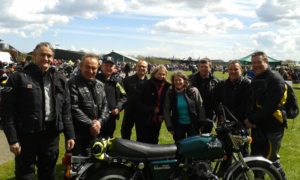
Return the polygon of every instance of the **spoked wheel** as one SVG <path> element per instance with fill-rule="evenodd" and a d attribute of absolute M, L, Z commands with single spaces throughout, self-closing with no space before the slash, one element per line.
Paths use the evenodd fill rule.
<path fill-rule="evenodd" d="M 280 174 L 277 170 L 275 166 L 266 162 L 262 161 L 250 161 L 252 162 L 247 162 L 248 167 L 252 170 L 248 171 L 244 169 L 240 166 L 227 174 L 227 176 L 223 179 L 230 180 L 282 180 L 282 178 Z"/>
<path fill-rule="evenodd" d="M 118 167 L 111 167 L 113 168 L 99 169 L 98 171 L 94 171 L 94 173 L 89 176 L 88 180 L 129 180 L 132 176 L 132 172 L 129 170 L 124 168 Z"/>

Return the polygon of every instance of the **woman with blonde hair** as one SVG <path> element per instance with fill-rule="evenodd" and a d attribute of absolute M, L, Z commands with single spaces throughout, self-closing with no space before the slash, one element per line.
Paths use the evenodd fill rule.
<path fill-rule="evenodd" d="M 169 88 L 170 84 L 166 79 L 168 71 L 164 65 L 159 65 L 154 68 L 151 74 L 151 78 L 145 83 L 139 87 L 141 90 L 139 96 L 139 100 L 137 103 L 137 112 L 139 117 L 136 123 L 136 131 L 137 141 L 142 142 L 154 144 L 158 144 L 158 139 L 161 126 L 162 122 L 163 112 L 163 106 L 166 93 L 167 89 Z"/>
<path fill-rule="evenodd" d="M 189 86 L 188 77 L 179 70 L 172 75 L 171 79 L 172 87 L 168 89 L 167 94 L 165 98 L 164 111 L 164 117 L 168 131 L 172 133 L 175 141 L 183 139 L 187 137 L 199 134 L 200 127 L 205 124 L 205 111 L 203 107 L 203 102 L 200 93 L 197 88 Z"/>

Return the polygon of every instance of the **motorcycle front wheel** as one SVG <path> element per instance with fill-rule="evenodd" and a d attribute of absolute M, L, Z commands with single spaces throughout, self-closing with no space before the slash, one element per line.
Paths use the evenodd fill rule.
<path fill-rule="evenodd" d="M 234 169 L 230 172 L 224 178 L 224 180 L 265 180 L 263 179 L 272 180 L 282 180 L 282 178 L 280 174 L 277 170 L 275 166 L 269 163 L 262 161 L 260 161 L 256 160 L 258 161 L 253 161 L 247 162 L 248 167 L 252 170 L 248 172 L 251 175 L 247 174 L 247 170 L 243 169 L 241 165 Z"/>
<path fill-rule="evenodd" d="M 129 180 L 132 176 L 132 172 L 129 170 L 125 168 L 119 167 L 110 167 L 112 168 L 100 169 L 98 171 L 94 171 L 94 173 L 86 179 L 91 180 Z"/>

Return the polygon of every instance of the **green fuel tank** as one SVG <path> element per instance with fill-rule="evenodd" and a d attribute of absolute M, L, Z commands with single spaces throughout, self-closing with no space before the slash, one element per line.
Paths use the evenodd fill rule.
<path fill-rule="evenodd" d="M 178 154 L 188 158 L 197 158 L 203 160 L 211 160 L 215 159 L 222 158 L 224 154 L 224 151 L 223 146 L 220 140 L 213 136 L 209 135 L 207 136 L 195 136 L 189 137 L 178 142 L 177 144 L 178 150 Z"/>

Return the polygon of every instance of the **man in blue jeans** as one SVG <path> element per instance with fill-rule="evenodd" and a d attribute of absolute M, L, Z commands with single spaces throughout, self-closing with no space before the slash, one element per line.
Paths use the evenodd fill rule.
<path fill-rule="evenodd" d="M 252 55 L 252 62 L 253 70 L 255 75 L 251 83 L 252 95 L 252 107 L 251 111 L 248 116 L 244 121 L 247 128 L 252 128 L 252 134 L 253 142 L 251 148 L 251 155 L 258 156 L 263 156 L 268 159 L 274 162 L 274 164 L 282 175 L 283 179 L 287 179 L 286 178 L 285 174 L 280 164 L 279 159 L 279 152 L 282 139 L 284 134 L 284 130 L 286 126 L 286 116 L 284 110 L 279 108 L 279 104 L 285 100 L 284 94 L 286 90 L 284 80 L 280 74 L 271 71 L 268 63 L 268 59 L 267 55 L 263 52 L 257 52 Z"/>

